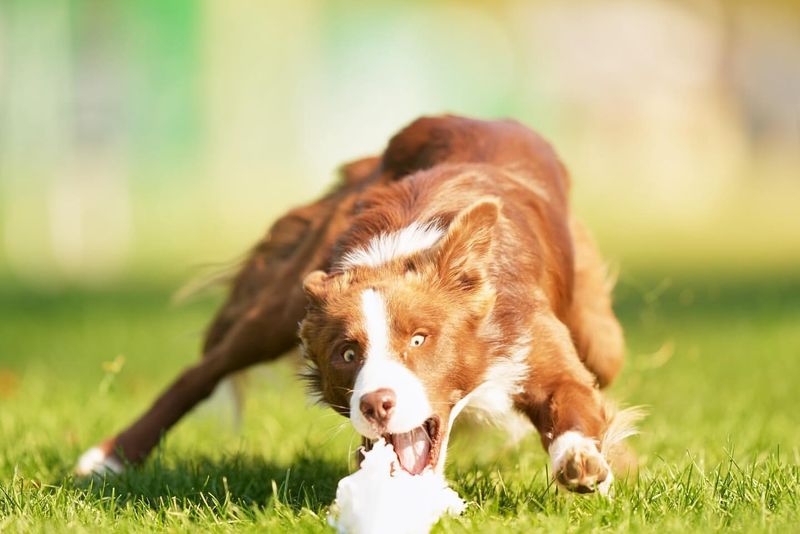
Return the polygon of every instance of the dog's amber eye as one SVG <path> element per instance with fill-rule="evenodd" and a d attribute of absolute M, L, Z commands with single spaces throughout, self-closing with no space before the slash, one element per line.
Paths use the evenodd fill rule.
<path fill-rule="evenodd" d="M 342 359 L 346 362 L 350 363 L 356 359 L 356 351 L 352 348 L 346 348 L 342 353 Z"/>
<path fill-rule="evenodd" d="M 413 347 L 419 347 L 425 342 L 426 336 L 422 334 L 416 334 L 411 338 L 410 342 L 410 346 Z"/>

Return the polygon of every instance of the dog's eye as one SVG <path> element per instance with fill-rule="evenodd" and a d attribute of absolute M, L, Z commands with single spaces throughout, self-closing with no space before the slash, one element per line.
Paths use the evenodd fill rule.
<path fill-rule="evenodd" d="M 342 353 L 342 359 L 346 362 L 350 363 L 356 359 L 356 353 L 355 349 L 351 348 L 346 348 Z"/>
<path fill-rule="evenodd" d="M 419 347 L 425 342 L 426 336 L 422 334 L 416 334 L 411 338 L 410 342 L 410 346 L 413 347 Z"/>

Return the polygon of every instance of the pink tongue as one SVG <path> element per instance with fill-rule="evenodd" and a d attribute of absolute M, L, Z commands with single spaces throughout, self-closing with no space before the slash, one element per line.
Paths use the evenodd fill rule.
<path fill-rule="evenodd" d="M 413 430 L 407 433 L 393 435 L 393 444 L 401 465 L 404 469 L 413 474 L 420 474 L 428 464 L 430 447 L 430 442 L 426 431 L 421 427 Z"/>

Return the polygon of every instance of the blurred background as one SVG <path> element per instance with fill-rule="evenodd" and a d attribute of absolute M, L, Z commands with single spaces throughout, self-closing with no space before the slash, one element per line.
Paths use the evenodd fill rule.
<path fill-rule="evenodd" d="M 0 482 L 22 476 L 41 481 L 42 494 L 61 496 L 47 482 L 61 483 L 81 451 L 131 422 L 182 368 L 197 361 L 202 332 L 223 297 L 219 290 L 171 308 L 170 298 L 183 284 L 235 264 L 279 214 L 328 190 L 343 162 L 381 151 L 391 135 L 420 115 L 450 112 L 485 118 L 514 117 L 550 139 L 572 173 L 574 208 L 597 236 L 604 255 L 619 272 L 615 308 L 627 333 L 628 359 L 609 396 L 624 403 L 650 405 L 651 413 L 634 445 L 650 480 L 684 476 L 684 466 L 719 466 L 735 457 L 747 466 L 772 451 L 796 470 L 799 438 L 800 328 L 800 2 L 716 0 L 540 0 L 386 1 L 0 0 L 0 437 Z M 289 481 L 289 471 L 310 458 L 312 470 L 291 471 L 296 496 L 307 478 L 318 493 L 312 511 L 331 502 L 336 482 L 351 465 L 355 434 L 332 410 L 308 409 L 292 362 L 253 373 L 241 433 L 228 432 L 229 397 L 224 390 L 171 433 L 153 468 L 102 491 L 159 504 L 162 495 L 195 495 L 211 479 L 227 492 L 229 474 L 238 507 L 265 502 L 270 485 L 251 486 L 257 477 Z M 537 472 L 544 489 L 546 457 L 532 435 L 511 454 L 498 454 L 503 437 L 468 433 L 454 440 L 450 475 L 462 484 L 478 465 L 526 485 Z M 79 492 L 65 522 L 74 530 L 75 516 L 96 527 L 96 509 L 118 503 L 88 506 Z M 726 492 L 718 494 L 719 510 L 698 523 L 754 531 L 728 522 L 732 504 Z M 758 521 L 774 506 L 764 492 L 740 507 Z M 668 510 L 677 516 L 712 509 L 691 498 Z M 232 476 L 219 455 L 243 455 L 245 471 Z M 657 485 L 640 490 L 656 496 L 684 495 Z M 771 473 L 760 484 L 792 495 Z M 168 477 L 160 464 L 177 466 Z M 4 494 L 18 495 L 15 481 Z"/>
<path fill-rule="evenodd" d="M 793 273 L 800 265 L 800 5 L 794 1 L 442 1 L 353 2 L 312 0 L 247 2 L 3 0 L 0 4 L 0 280 L 45 290 L 79 286 L 104 287 L 130 281 L 176 284 L 192 276 L 197 266 L 229 262 L 239 257 L 283 210 L 318 196 L 331 184 L 338 164 L 381 151 L 390 135 L 421 114 L 450 112 L 485 118 L 513 117 L 540 131 L 554 144 L 573 174 L 575 208 L 590 224 L 608 257 L 626 271 L 664 273 Z"/>

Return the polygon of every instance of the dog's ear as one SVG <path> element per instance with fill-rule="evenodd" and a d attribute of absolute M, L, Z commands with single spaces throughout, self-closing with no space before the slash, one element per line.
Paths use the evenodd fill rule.
<path fill-rule="evenodd" d="M 327 283 L 329 276 L 323 271 L 317 270 L 308 274 L 303 281 L 303 289 L 310 302 L 315 303 L 323 302 L 326 298 L 328 289 L 327 287 Z"/>
<path fill-rule="evenodd" d="M 498 199 L 487 199 L 476 202 L 458 214 L 450 225 L 446 234 L 437 250 L 437 264 L 441 278 L 446 281 L 456 284 L 462 290 L 478 289 L 483 286 L 491 260 L 493 234 L 498 221 L 501 207 Z"/>

